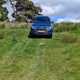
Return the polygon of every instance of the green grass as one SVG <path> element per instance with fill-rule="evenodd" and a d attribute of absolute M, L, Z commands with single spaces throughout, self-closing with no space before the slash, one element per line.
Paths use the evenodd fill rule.
<path fill-rule="evenodd" d="M 80 39 L 79 35 L 80 33 L 76 31 L 72 32 L 66 32 L 69 34 L 75 34 L 78 39 L 78 40 L 72 43 L 68 42 L 63 42 L 64 36 L 65 32 L 57 32 L 53 34 L 53 38 L 51 39 L 32 39 L 28 38 L 29 30 L 29 28 L 23 28 L 25 29 L 19 28 L 18 29 L 12 28 L 14 29 L 8 28 L 4 28 L 6 29 L 0 29 L 0 33 L 4 34 L 3 39 L 0 39 L 0 80 L 80 80 L 80 42 L 79 38 Z"/>

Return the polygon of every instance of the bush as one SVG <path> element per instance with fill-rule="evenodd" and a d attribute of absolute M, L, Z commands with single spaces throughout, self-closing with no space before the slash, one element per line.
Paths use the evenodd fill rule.
<path fill-rule="evenodd" d="M 73 23 L 58 23 L 60 24 L 56 24 L 54 30 L 55 32 L 59 32 L 70 31 L 76 30 L 78 28 L 77 24 Z"/>
<path fill-rule="evenodd" d="M 0 24 L 0 29 L 4 29 L 5 28 L 5 24 L 3 23 Z"/>
<path fill-rule="evenodd" d="M 73 43 L 77 41 L 77 39 L 76 35 L 68 33 L 66 33 L 62 34 L 62 36 L 61 41 L 67 43 Z"/>
<path fill-rule="evenodd" d="M 0 39 L 3 39 L 4 37 L 4 33 L 0 33 Z"/>
<path fill-rule="evenodd" d="M 13 29 L 23 29 L 27 28 L 27 24 L 25 23 L 16 23 L 16 25 L 10 25 L 10 28 Z"/>

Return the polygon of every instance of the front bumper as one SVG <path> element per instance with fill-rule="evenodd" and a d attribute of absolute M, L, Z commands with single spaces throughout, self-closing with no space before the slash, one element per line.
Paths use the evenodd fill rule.
<path fill-rule="evenodd" d="M 32 28 L 31 33 L 32 35 L 39 36 L 45 36 L 52 35 L 52 31 L 42 30 L 33 30 Z"/>

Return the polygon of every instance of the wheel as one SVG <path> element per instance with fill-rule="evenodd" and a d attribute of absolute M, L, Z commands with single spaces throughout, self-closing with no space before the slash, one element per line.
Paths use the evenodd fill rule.
<path fill-rule="evenodd" d="M 32 37 L 32 30 L 31 30 L 28 36 L 28 37 Z"/>
<path fill-rule="evenodd" d="M 52 34 L 47 36 L 49 37 L 47 38 L 52 38 Z"/>

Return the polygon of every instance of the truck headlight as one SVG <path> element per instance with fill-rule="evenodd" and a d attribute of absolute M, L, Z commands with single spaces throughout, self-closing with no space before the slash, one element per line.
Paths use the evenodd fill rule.
<path fill-rule="evenodd" d="M 47 30 L 51 30 L 52 28 L 53 27 L 48 27 Z"/>

